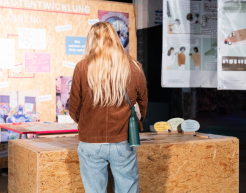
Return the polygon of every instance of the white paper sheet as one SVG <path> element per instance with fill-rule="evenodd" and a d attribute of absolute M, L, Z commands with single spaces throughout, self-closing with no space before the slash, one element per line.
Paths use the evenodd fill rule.
<path fill-rule="evenodd" d="M 19 48 L 22 49 L 33 49 L 46 50 L 46 31 L 45 29 L 41 29 L 23 28 L 19 28 L 19 34 L 18 32 L 19 38 Z"/>
<path fill-rule="evenodd" d="M 67 61 L 63 61 L 62 66 L 74 69 L 76 65 L 76 63 L 68 62 Z"/>
<path fill-rule="evenodd" d="M 5 88 L 9 87 L 9 82 L 7 81 L 3 81 L 5 82 L 0 82 L 0 88 Z"/>
<path fill-rule="evenodd" d="M 25 107 L 26 112 L 32 112 L 33 110 L 33 106 L 35 106 L 31 103 L 27 103 L 26 102 Z"/>
<path fill-rule="evenodd" d="M 16 108 L 17 106 L 17 101 L 10 101 L 10 108 Z"/>
<path fill-rule="evenodd" d="M 15 64 L 15 40 L 13 39 L 0 39 L 0 68 L 5 69 L 13 69 Z"/>
<path fill-rule="evenodd" d="M 66 31 L 71 30 L 72 30 L 72 25 L 69 24 L 69 25 L 56 26 L 55 28 L 56 32 Z"/>
<path fill-rule="evenodd" d="M 39 99 L 40 99 L 40 102 L 44 101 L 48 101 L 52 100 L 52 95 L 41 95 Z"/>
<path fill-rule="evenodd" d="M 92 25 L 100 21 L 98 20 L 100 19 L 89 19 L 88 22 L 89 25 Z"/>

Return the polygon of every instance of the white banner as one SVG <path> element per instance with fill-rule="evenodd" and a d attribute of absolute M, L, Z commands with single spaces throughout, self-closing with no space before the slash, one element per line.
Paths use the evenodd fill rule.
<path fill-rule="evenodd" d="M 163 5 L 163 42 L 162 83 L 162 87 L 202 87 L 217 88 L 217 1 L 212 1 L 212 2 L 204 0 L 164 0 Z"/>
<path fill-rule="evenodd" d="M 246 24 L 245 20 L 246 16 L 246 1 L 231 1 L 219 0 L 219 18 L 218 28 L 220 29 L 218 33 L 218 43 L 219 47 L 218 54 L 218 89 L 221 90 L 233 89 L 234 90 L 246 90 Z"/>

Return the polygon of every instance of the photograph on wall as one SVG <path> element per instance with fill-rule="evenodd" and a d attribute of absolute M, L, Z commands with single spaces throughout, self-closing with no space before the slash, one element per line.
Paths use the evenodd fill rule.
<path fill-rule="evenodd" d="M 98 17 L 99 21 L 105 21 L 111 23 L 115 29 L 125 50 L 129 53 L 129 13 L 124 13 L 105 11 L 99 10 L 98 13 Z"/>
<path fill-rule="evenodd" d="M 39 91 L 1 91 L 0 94 L 0 123 L 8 123 L 29 122 L 38 122 L 40 118 L 40 112 L 39 95 Z"/>
<path fill-rule="evenodd" d="M 59 115 L 68 115 L 69 113 L 69 101 L 70 93 L 72 82 L 72 76 L 57 76 L 56 79 L 56 116 Z"/>
<path fill-rule="evenodd" d="M 222 90 L 227 89 L 246 90 L 246 56 L 245 52 L 246 46 L 246 24 L 244 20 L 239 18 L 246 18 L 246 1 L 225 1 L 219 0 L 220 7 L 219 16 L 221 18 L 218 25 L 219 29 L 218 36 L 219 37 L 218 42 L 219 47 L 218 56 L 218 89 Z"/>
<path fill-rule="evenodd" d="M 40 112 L 39 95 L 39 91 L 1 91 L 0 94 L 0 122 L 1 124 L 8 123 L 39 122 L 40 120 Z M 11 139 L 17 139 L 19 138 L 19 134 L 9 130 L 1 129 L 1 141 L 7 141 Z M 34 135 L 29 135 L 30 138 L 34 137 Z"/>
<path fill-rule="evenodd" d="M 217 87 L 217 1 L 211 1 L 213 2 L 202 0 L 201 1 L 195 0 L 164 0 L 163 15 L 163 34 L 162 79 L 162 87 Z"/>

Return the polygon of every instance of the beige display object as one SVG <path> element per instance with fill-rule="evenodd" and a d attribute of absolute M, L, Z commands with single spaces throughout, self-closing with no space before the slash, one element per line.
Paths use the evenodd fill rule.
<path fill-rule="evenodd" d="M 191 135 L 176 134 L 160 135 L 148 133 L 140 136 L 141 140 L 146 140 L 141 142 L 141 146 L 137 147 L 137 153 L 140 178 L 140 193 L 171 193 L 188 192 L 205 193 L 212 192 L 235 193 L 239 193 L 239 140 L 234 137 L 211 135 L 199 133 L 200 136 L 204 135 L 209 138 L 189 136 Z M 24 192 L 37 193 L 58 193 L 62 192 L 81 193 L 85 192 L 80 175 L 79 166 L 79 160 L 77 152 L 77 148 L 79 141 L 75 138 L 70 138 L 44 138 L 24 140 L 11 140 L 9 143 L 9 193 Z M 109 178 L 108 193 L 112 193 L 111 184 L 111 180 Z M 44 143 L 46 148 L 40 148 L 36 146 L 44 147 Z M 108 178 L 112 177 L 110 172 Z"/>
<path fill-rule="evenodd" d="M 66 36 L 71 36 L 86 37 L 91 25 L 88 24 L 88 20 L 94 19 L 98 19 L 98 10 L 117 12 L 125 13 L 129 13 L 129 51 L 130 55 L 136 58 L 137 52 L 137 47 L 134 6 L 135 5 L 124 3 L 101 1 L 61 0 L 54 3 L 59 3 L 62 10 L 61 4 L 66 4 L 65 11 L 59 11 L 63 13 L 52 12 L 57 4 L 51 4 L 55 1 L 48 0 L 44 1 L 32 1 L 28 2 L 36 3 L 36 7 L 26 8 L 24 1 L 20 6 L 20 1 L 0 1 L 0 24 L 5 27 L 0 32 L 0 39 L 15 39 L 15 64 L 22 64 L 22 67 L 18 66 L 20 73 L 16 74 L 16 69 L 2 69 L 3 75 L 0 79 L 0 82 L 8 81 L 9 87 L 5 88 L 1 88 L 1 91 L 39 91 L 41 95 L 52 95 L 52 100 L 48 101 L 40 102 L 40 121 L 55 121 L 56 117 L 56 82 L 55 78 L 58 76 L 72 76 L 74 69 L 62 66 L 64 60 L 73 63 L 78 63 L 81 59 L 81 55 L 66 55 L 65 51 L 66 41 Z M 20 49 L 18 35 L 19 28 L 23 28 L 46 29 L 46 50 L 36 49 Z M 49 53 L 51 66 L 50 73 L 25 73 L 24 68 L 25 62 L 24 53 Z M 82 7 L 89 6 L 89 13 L 84 15 L 66 13 L 72 8 L 72 5 L 76 5 Z M 55 26 L 72 25 L 72 30 L 56 32 Z M 44 3 L 51 3 L 49 10 L 43 3 L 41 9 L 39 9 L 39 2 Z M 11 2 L 17 2 L 16 6 L 12 5 Z M 7 2 L 11 3 L 8 5 L 3 4 Z M 23 18 L 22 22 L 18 17 Z M 13 77 L 20 77 L 18 78 L 11 78 Z M 70 7 L 68 10 L 68 4 Z"/>

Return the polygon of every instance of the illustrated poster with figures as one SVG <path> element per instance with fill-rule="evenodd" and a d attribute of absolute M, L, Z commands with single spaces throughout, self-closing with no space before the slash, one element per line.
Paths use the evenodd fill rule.
<path fill-rule="evenodd" d="M 200 87 L 217 88 L 217 1 L 199 0 L 201 1 L 191 0 L 164 0 L 163 7 L 163 45 L 162 68 L 162 78 L 161 83 L 162 87 Z"/>
<path fill-rule="evenodd" d="M 246 23 L 244 18 L 246 17 L 246 1 L 239 1 L 219 0 L 219 17 L 220 19 L 218 25 L 219 30 L 218 35 L 218 44 L 219 48 L 218 53 L 218 89 L 221 90 L 233 89 L 234 90 L 246 90 L 246 52 L 245 54 L 246 46 Z"/>

